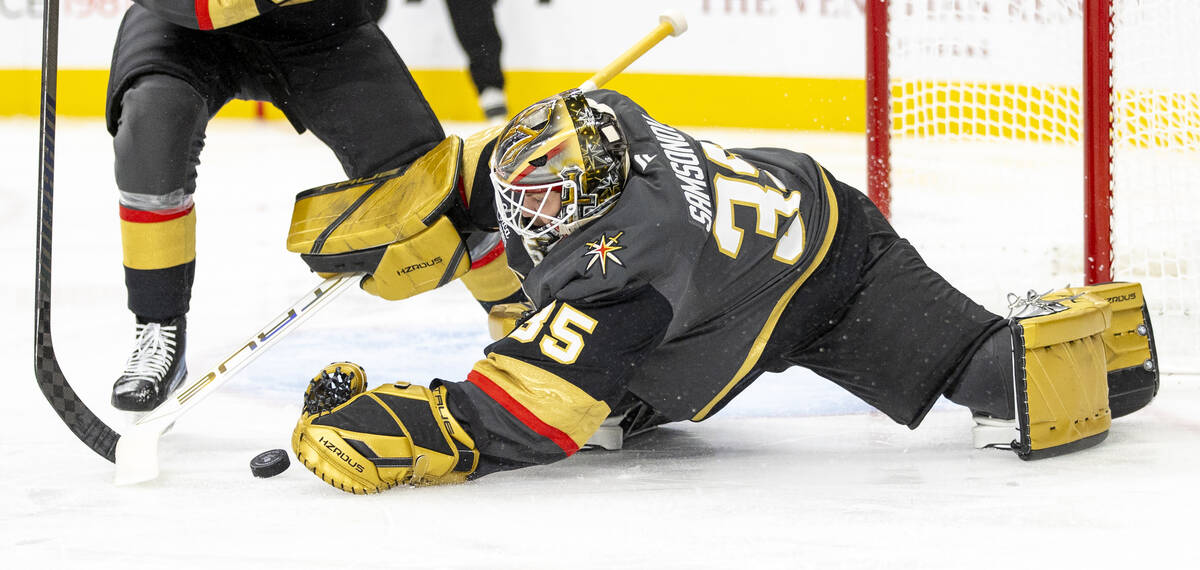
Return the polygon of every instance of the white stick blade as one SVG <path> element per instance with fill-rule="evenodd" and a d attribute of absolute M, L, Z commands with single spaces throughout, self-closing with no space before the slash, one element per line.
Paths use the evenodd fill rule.
<path fill-rule="evenodd" d="M 149 426 L 142 428 L 135 428 L 122 435 L 117 443 L 115 455 L 115 463 L 114 484 L 119 485 L 130 485 L 145 482 L 157 478 L 159 473 L 158 460 L 158 444 L 162 431 L 155 426 Z"/>

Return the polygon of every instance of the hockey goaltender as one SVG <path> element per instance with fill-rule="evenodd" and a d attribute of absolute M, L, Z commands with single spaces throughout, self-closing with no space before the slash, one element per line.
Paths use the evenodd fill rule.
<path fill-rule="evenodd" d="M 940 395 L 973 411 L 976 447 L 1003 447 L 1028 460 L 1074 451 L 1102 442 L 1113 419 L 1146 406 L 1157 392 L 1158 374 L 1151 327 L 1138 283 L 1114 283 L 1015 296 L 1007 319 L 983 309 L 932 270 L 861 192 L 840 182 L 808 155 L 777 148 L 723 148 L 656 121 L 632 100 L 616 92 L 570 90 L 518 112 L 509 123 L 463 139 L 452 136 L 407 168 L 306 191 L 297 197 L 288 244 L 318 273 L 365 272 L 361 288 L 389 300 L 410 297 L 504 260 L 511 271 L 493 271 L 474 282 L 500 300 L 522 289 L 528 303 L 502 303 L 490 308 L 494 342 L 461 381 L 433 380 L 428 387 L 399 381 L 368 390 L 363 368 L 347 361 L 328 365 L 311 381 L 291 443 L 298 459 L 323 480 L 347 492 L 371 493 L 397 486 L 452 483 L 567 458 L 589 444 L 618 449 L 622 440 L 667 422 L 700 421 L 712 416 L 762 374 L 800 365 L 841 386 L 898 422 L 915 429 Z M 482 256 L 468 253 L 474 235 L 500 230 L 504 243 Z"/>

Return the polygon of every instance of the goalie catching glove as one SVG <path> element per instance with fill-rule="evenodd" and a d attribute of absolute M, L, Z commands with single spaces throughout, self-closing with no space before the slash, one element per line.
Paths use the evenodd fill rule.
<path fill-rule="evenodd" d="M 343 362 L 328 365 L 313 379 L 305 393 L 304 409 L 293 433 L 292 448 L 300 462 L 327 483 L 344 491 L 358 494 L 375 493 L 401 484 L 424 485 L 462 482 L 478 467 L 478 455 L 473 441 L 448 410 L 445 387 L 430 389 L 405 383 L 387 384 L 367 391 L 365 372 L 356 364 Z"/>

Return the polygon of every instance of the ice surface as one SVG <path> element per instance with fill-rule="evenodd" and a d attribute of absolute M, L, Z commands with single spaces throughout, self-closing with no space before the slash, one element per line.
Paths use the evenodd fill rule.
<path fill-rule="evenodd" d="M 7 273 L 1 346 L 11 371 L 1 402 L 0 566 L 7 568 L 349 568 L 945 568 L 988 567 L 1183 568 L 1194 558 L 1192 522 L 1200 504 L 1195 478 L 1200 469 L 1200 384 L 1195 376 L 1168 376 L 1153 406 L 1116 422 L 1106 443 L 1087 452 L 1026 464 L 1009 453 L 971 450 L 968 413 L 940 403 L 916 432 L 897 425 L 824 381 L 803 371 L 765 377 L 709 422 L 670 425 L 616 452 L 588 452 L 551 466 L 499 474 L 462 486 L 395 490 L 369 497 L 350 496 L 327 486 L 296 465 L 273 479 L 253 479 L 247 464 L 261 450 L 286 447 L 308 377 L 331 360 L 361 361 L 373 382 L 462 377 L 487 341 L 482 313 L 457 283 L 415 300 L 391 303 L 353 292 L 344 296 L 186 416 L 160 442 L 161 478 L 136 488 L 111 485 L 112 467 L 74 439 L 37 391 L 31 371 L 37 138 L 35 121 L 0 121 L 2 255 Z M 343 177 L 332 155 L 311 136 L 298 137 L 281 123 L 224 123 L 212 126 L 200 173 L 198 271 L 189 329 L 189 361 L 193 371 L 209 366 L 317 281 L 283 245 L 295 192 Z M 107 393 L 127 354 L 131 324 L 125 305 L 110 139 L 99 121 L 61 121 L 58 127 L 54 249 L 54 339 L 63 370 L 90 406 L 118 430 L 128 421 L 107 406 Z M 844 180 L 862 187 L 862 138 L 726 131 L 711 134 L 726 145 L 773 144 L 810 152 Z M 450 125 L 451 131 L 468 132 L 476 125 Z"/>

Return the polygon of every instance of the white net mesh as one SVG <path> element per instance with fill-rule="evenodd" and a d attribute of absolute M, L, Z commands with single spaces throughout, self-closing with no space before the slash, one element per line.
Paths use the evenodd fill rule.
<path fill-rule="evenodd" d="M 1167 371 L 1178 365 L 1200 370 L 1200 161 L 1200 67 L 1194 60 L 1200 49 L 1200 3 L 1193 0 L 1128 0 L 1118 3 L 1114 12 L 1112 73 L 1114 94 L 1113 124 L 1113 265 L 1115 279 L 1142 281 L 1154 309 L 1156 336 L 1161 338 L 1160 357 Z"/>
<path fill-rule="evenodd" d="M 892 99 L 892 208 L 895 227 L 921 249 L 932 267 L 989 308 L 1003 314 L 1004 293 L 1045 290 L 1083 282 L 1083 173 L 1081 88 L 1083 73 L 1083 17 L 1081 0 L 892 0 L 889 5 L 889 70 Z M 1192 60 L 1200 50 L 1200 2 L 1193 0 L 1119 1 L 1114 22 L 1113 73 L 1116 125 L 1114 131 L 1114 267 L 1116 279 L 1141 281 L 1151 305 L 1164 370 L 1200 372 L 1200 234 L 1195 227 L 1200 216 L 1200 68 Z"/>

